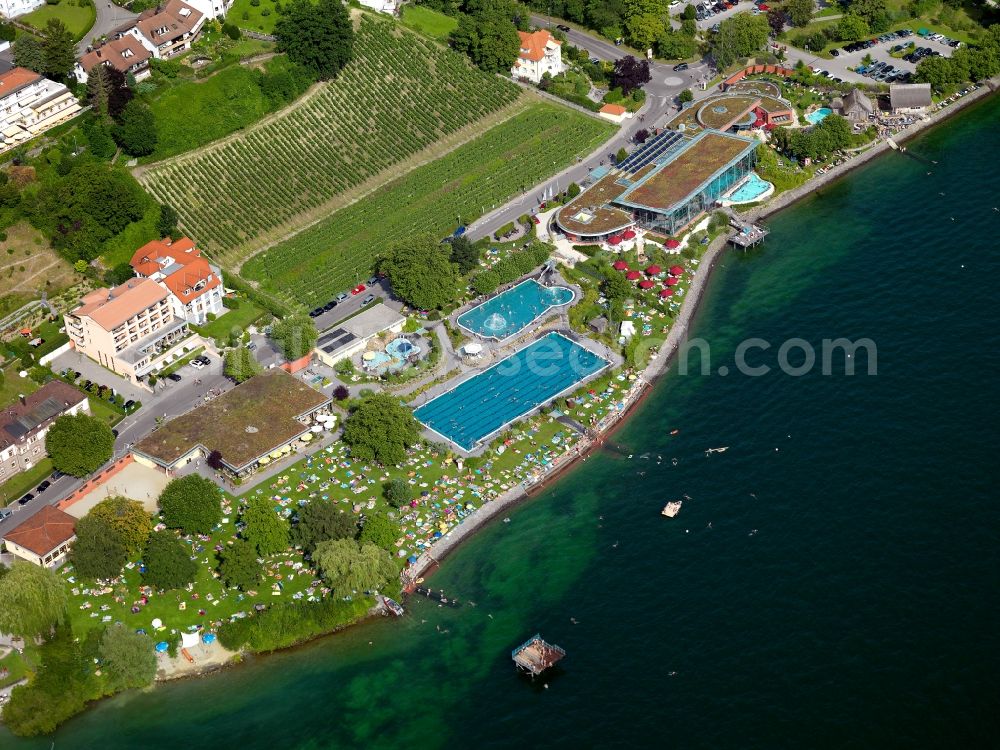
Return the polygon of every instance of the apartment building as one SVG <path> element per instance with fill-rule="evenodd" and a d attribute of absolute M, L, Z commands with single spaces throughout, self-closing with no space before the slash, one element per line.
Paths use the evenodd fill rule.
<path fill-rule="evenodd" d="M 221 315 L 226 311 L 222 303 L 223 289 L 221 271 L 206 260 L 190 238 L 184 237 L 174 241 L 169 238 L 150 242 L 138 249 L 131 260 L 131 265 L 137 277 L 151 279 L 168 290 L 174 315 L 194 324 L 205 324 L 208 314 Z"/>
<path fill-rule="evenodd" d="M 65 85 L 50 80 L 26 68 L 16 67 L 0 75 L 0 152 L 7 150 L 73 117 L 82 110 L 77 99 Z"/>
<path fill-rule="evenodd" d="M 75 388 L 61 381 L 51 381 L 27 396 L 20 396 L 18 401 L 0 411 L 0 483 L 14 475 L 31 468 L 46 456 L 45 439 L 47 432 L 57 418 L 65 414 L 90 413 L 88 397 Z"/>
<path fill-rule="evenodd" d="M 0 0 L 0 15 L 6 18 L 14 18 L 20 15 L 23 15 L 45 5 L 45 0 Z"/>

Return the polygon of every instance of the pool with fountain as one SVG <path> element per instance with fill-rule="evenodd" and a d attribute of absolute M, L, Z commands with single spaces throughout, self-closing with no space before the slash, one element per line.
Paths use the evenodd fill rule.
<path fill-rule="evenodd" d="M 480 337 L 504 340 L 521 332 L 551 309 L 572 303 L 575 295 L 572 290 L 563 286 L 546 286 L 533 279 L 528 279 L 462 314 L 456 319 L 459 326 Z"/>
<path fill-rule="evenodd" d="M 609 361 L 559 333 L 553 332 L 539 338 L 487 369 L 463 381 L 414 410 L 414 416 L 427 427 L 461 448 L 468 451 L 541 405 L 571 390 L 610 365 Z"/>

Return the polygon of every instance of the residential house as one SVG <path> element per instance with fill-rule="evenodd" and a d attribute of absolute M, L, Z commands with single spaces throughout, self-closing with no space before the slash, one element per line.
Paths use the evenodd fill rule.
<path fill-rule="evenodd" d="M 361 5 L 375 11 L 391 15 L 396 15 L 402 3 L 401 0 L 359 0 Z"/>
<path fill-rule="evenodd" d="M 59 416 L 91 412 L 86 394 L 63 382 L 54 380 L 49 382 L 33 393 L 19 397 L 18 401 L 0 411 L 0 482 L 5 481 L 14 475 L 31 468 L 46 456 L 45 437 L 50 427 Z"/>
<path fill-rule="evenodd" d="M 220 18 L 224 18 L 233 4 L 234 0 L 187 0 L 185 1 L 197 11 L 203 14 L 206 20 Z"/>
<path fill-rule="evenodd" d="M 916 84 L 890 84 L 890 108 L 894 114 L 916 114 L 923 113 L 925 109 L 931 105 L 931 87 L 929 83 L 920 83 Z"/>
<path fill-rule="evenodd" d="M 113 289 L 100 288 L 84 296 L 78 306 L 64 317 L 67 334 L 73 347 L 105 367 L 136 383 L 176 357 L 182 341 L 189 335 L 187 320 L 174 314 L 169 289 L 148 278 L 134 278 Z M 200 340 L 188 345 L 196 346 Z"/>
<path fill-rule="evenodd" d="M 6 548 L 12 555 L 37 565 L 48 568 L 56 568 L 64 562 L 75 539 L 75 527 L 76 519 L 63 511 L 47 504 L 38 512 L 3 536 L 3 541 Z"/>
<path fill-rule="evenodd" d="M 853 122 L 867 122 L 876 111 L 876 107 L 870 98 L 860 89 L 854 88 L 843 97 L 837 97 L 832 100 L 831 107 L 834 112 Z"/>
<path fill-rule="evenodd" d="M 82 56 L 74 67 L 74 74 L 79 82 L 86 83 L 90 71 L 97 65 L 109 65 L 125 75 L 131 74 L 138 82 L 150 76 L 149 61 L 154 55 L 136 36 L 125 34 L 111 39 Z"/>
<path fill-rule="evenodd" d="M 536 84 L 540 83 L 545 73 L 555 76 L 563 72 L 565 68 L 561 59 L 561 42 L 555 39 L 548 31 L 543 29 L 531 33 L 519 31 L 520 45 L 518 57 L 511 70 L 512 77 L 527 80 Z"/>
<path fill-rule="evenodd" d="M 13 18 L 30 12 L 46 4 L 44 0 L 0 0 L 0 14 L 5 18 Z"/>
<path fill-rule="evenodd" d="M 174 241 L 168 239 L 152 241 L 137 250 L 131 260 L 131 266 L 139 278 L 150 278 L 168 290 L 173 314 L 194 324 L 204 324 L 209 314 L 217 316 L 226 312 L 222 302 L 223 287 L 220 269 L 208 263 L 190 238 L 185 237 Z"/>
<path fill-rule="evenodd" d="M 0 75 L 0 152 L 9 149 L 73 117 L 82 110 L 77 99 L 65 85 L 45 78 L 39 74 L 22 67 L 16 67 Z"/>
<path fill-rule="evenodd" d="M 631 118 L 632 114 L 624 106 L 617 104 L 606 104 L 601 107 L 598 113 L 600 117 L 607 119 L 617 124 L 621 124 L 626 118 Z"/>

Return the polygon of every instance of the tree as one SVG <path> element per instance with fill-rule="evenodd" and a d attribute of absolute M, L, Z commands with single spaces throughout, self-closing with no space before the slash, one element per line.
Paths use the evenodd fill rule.
<path fill-rule="evenodd" d="M 683 26 L 681 30 L 665 29 L 664 33 L 657 39 L 657 52 L 660 57 L 673 60 L 681 60 L 693 57 L 698 52 L 698 44 L 693 33 L 689 33 L 687 27 Z M 686 26 L 689 22 L 683 21 Z"/>
<path fill-rule="evenodd" d="M 625 35 L 630 45 L 643 50 L 652 46 L 654 42 L 664 34 L 665 27 L 661 17 L 653 14 L 644 13 L 627 17 L 625 21 Z"/>
<path fill-rule="evenodd" d="M 680 17 L 684 20 L 696 20 L 697 14 L 696 10 L 693 4 L 687 4 L 683 10 Z"/>
<path fill-rule="evenodd" d="M 767 13 L 767 20 L 771 31 L 771 35 L 776 37 L 784 30 L 785 22 L 785 13 L 779 8 L 770 8 Z"/>
<path fill-rule="evenodd" d="M 856 41 L 868 38 L 871 33 L 868 23 L 865 19 L 860 16 L 852 14 L 846 14 L 838 21 L 837 28 L 837 35 L 841 40 L 850 41 Z"/>
<path fill-rule="evenodd" d="M 922 60 L 918 63 L 914 77 L 915 82 L 930 83 L 933 89 L 938 92 L 946 92 L 968 79 L 969 72 L 954 60 L 944 57 L 932 56 Z"/>
<path fill-rule="evenodd" d="M 67 594 L 62 580 L 55 571 L 19 560 L 14 562 L 8 573 L 0 579 L 0 633 L 5 633 L 19 637 L 27 641 L 50 632 L 53 627 L 64 621 L 66 616 Z"/>
<path fill-rule="evenodd" d="M 101 638 L 99 649 L 99 654 L 103 673 L 107 676 L 110 687 L 114 690 L 122 690 L 146 687 L 154 682 L 157 669 L 157 662 L 152 640 L 148 635 L 134 631 L 120 623 L 116 623 L 107 628 Z"/>
<path fill-rule="evenodd" d="M 694 97 L 693 92 L 689 89 L 684 89 L 679 93 L 678 98 L 679 102 L 683 103 L 687 103 L 693 101 Z"/>
<path fill-rule="evenodd" d="M 787 14 L 793 26 L 799 27 L 803 27 L 809 24 L 812 20 L 815 8 L 815 0 L 785 0 L 782 7 Z"/>
<path fill-rule="evenodd" d="M 30 34 L 22 33 L 17 39 L 14 45 L 14 60 L 17 65 L 41 74 L 46 74 L 45 53 L 41 40 Z"/>
<path fill-rule="evenodd" d="M 148 155 L 154 151 L 158 139 L 155 120 L 150 108 L 138 100 L 133 100 L 126 105 L 119 118 L 118 124 L 112 132 L 116 141 L 128 154 L 135 156 Z"/>
<path fill-rule="evenodd" d="M 851 0 L 849 7 L 849 13 L 859 16 L 865 19 L 872 33 L 878 34 L 887 30 L 889 26 L 890 18 L 885 0 Z"/>
<path fill-rule="evenodd" d="M 71 548 L 70 558 L 76 572 L 82 579 L 106 580 L 118 577 L 128 559 L 125 547 L 119 534 L 105 518 L 88 514 L 76 522 L 76 538 Z"/>
<path fill-rule="evenodd" d="M 346 386 L 342 385 L 338 385 L 333 392 L 333 396 L 335 400 L 339 401 L 343 401 L 349 398 L 350 394 L 349 390 Z"/>
<path fill-rule="evenodd" d="M 340 596 L 347 593 L 382 589 L 396 579 L 396 570 L 389 553 L 373 544 L 360 544 L 352 539 L 343 539 L 320 542 L 313 554 L 313 559 L 321 570 L 323 576 Z"/>
<path fill-rule="evenodd" d="M 245 591 L 252 589 L 259 583 L 263 576 L 263 566 L 258 558 L 257 551 L 251 543 L 245 540 L 237 540 L 221 551 L 218 556 L 220 561 L 219 570 L 222 579 L 229 588 L 238 588 Z"/>
<path fill-rule="evenodd" d="M 509 73 L 520 48 L 520 38 L 517 33 L 516 27 L 507 20 L 500 19 L 486 22 L 481 25 L 479 31 L 479 41 L 473 60 L 476 65 L 486 72 L 499 73 Z"/>
<path fill-rule="evenodd" d="M 186 534 L 208 534 L 223 518 L 219 489 L 213 482 L 196 474 L 187 475 L 170 481 L 159 496 L 158 502 L 164 522 L 167 527 L 179 529 Z"/>
<path fill-rule="evenodd" d="M 117 534 L 129 558 L 133 558 L 141 552 L 153 527 L 151 517 L 140 502 L 121 496 L 111 496 L 101 501 L 91 509 L 88 515 L 104 519 Z"/>
<path fill-rule="evenodd" d="M 314 499 L 298 510 L 298 520 L 291 530 L 291 537 L 293 542 L 308 552 L 312 552 L 318 543 L 330 540 L 353 538 L 357 533 L 357 524 L 354 517 L 338 508 L 331 500 Z"/>
<path fill-rule="evenodd" d="M 319 0 L 315 4 L 307 0 L 294 0 L 286 9 L 274 27 L 279 50 L 287 53 L 289 59 L 311 71 L 320 81 L 335 78 L 352 57 L 353 53 L 354 30 L 346 7 L 337 0 Z"/>
<path fill-rule="evenodd" d="M 501 282 L 500 275 L 494 269 L 487 269 L 476 274 L 473 280 L 472 285 L 475 292 L 480 295 L 485 295 L 490 293 L 497 289 Z"/>
<path fill-rule="evenodd" d="M 289 544 L 289 524 L 287 520 L 276 513 L 271 500 L 264 496 L 252 496 L 242 514 L 242 520 L 244 527 L 242 534 L 243 538 L 253 546 L 262 557 L 285 550 Z"/>
<path fill-rule="evenodd" d="M 56 469 L 72 476 L 83 477 L 93 472 L 111 458 L 115 438 L 110 427 L 101 420 L 84 413 L 58 417 L 46 435 L 46 449 Z"/>
<path fill-rule="evenodd" d="M 141 575 L 143 583 L 161 590 L 183 588 L 194 581 L 197 573 L 198 565 L 190 556 L 190 547 L 186 545 L 169 530 L 153 531 L 150 536 L 143 553 L 143 561 L 145 568 Z"/>
<path fill-rule="evenodd" d="M 480 258 L 479 252 L 465 235 L 461 235 L 453 238 L 450 243 L 450 261 L 456 265 L 460 274 L 465 274 L 478 267 Z"/>
<path fill-rule="evenodd" d="M 738 59 L 747 57 L 764 48 L 768 39 L 770 28 L 766 17 L 761 15 L 756 16 L 746 13 L 738 13 L 732 17 L 721 22 L 719 30 L 712 43 L 712 54 L 719 69 L 726 68 Z"/>
<path fill-rule="evenodd" d="M 261 373 L 264 370 L 251 351 L 245 347 L 241 346 L 226 352 L 224 359 L 224 375 L 239 384 Z"/>
<path fill-rule="evenodd" d="M 236 24 L 227 22 L 222 27 L 222 32 L 231 39 L 235 41 L 239 40 L 241 37 L 241 32 L 239 28 Z"/>
<path fill-rule="evenodd" d="M 177 230 L 179 216 L 176 210 L 169 204 L 164 203 L 160 205 L 160 214 L 157 225 L 157 230 L 160 237 L 172 237 Z"/>
<path fill-rule="evenodd" d="M 318 336 L 313 320 L 305 316 L 299 315 L 285 318 L 275 323 L 272 327 L 270 337 L 279 345 L 286 360 L 295 361 L 310 354 L 316 343 Z"/>
<path fill-rule="evenodd" d="M 634 133 L 633 140 L 638 144 L 643 144 L 649 139 L 650 133 L 647 129 L 641 128 Z"/>
<path fill-rule="evenodd" d="M 61 20 L 52 17 L 47 22 L 42 34 L 41 44 L 44 55 L 45 74 L 49 77 L 61 79 L 69 76 L 74 66 L 75 60 L 75 44 L 72 34 Z"/>
<path fill-rule="evenodd" d="M 133 91 L 127 86 L 125 75 L 112 66 L 100 65 L 93 68 L 88 76 L 87 85 L 87 100 L 94 114 L 106 123 L 110 123 L 114 119 L 119 118 L 125 108 L 134 96 Z"/>
<path fill-rule="evenodd" d="M 224 468 L 222 453 L 218 450 L 212 450 L 206 458 L 206 462 L 208 466 L 218 471 Z"/>
<path fill-rule="evenodd" d="M 615 158 L 616 163 L 620 163 L 624 161 L 628 157 L 628 153 L 624 147 L 622 147 L 617 151 Z"/>
<path fill-rule="evenodd" d="M 619 59 L 615 62 L 611 80 L 612 86 L 620 88 L 623 94 L 627 96 L 634 90 L 641 87 L 651 80 L 649 61 L 644 59 L 640 60 L 628 55 Z"/>
<path fill-rule="evenodd" d="M 400 478 L 394 478 L 384 484 L 383 489 L 384 495 L 388 503 L 395 508 L 399 508 L 410 503 L 413 496 L 413 492 L 409 484 L 404 480 Z"/>
<path fill-rule="evenodd" d="M 419 427 L 410 410 L 400 404 L 397 399 L 387 394 L 381 393 L 366 398 L 346 420 L 343 430 L 343 440 L 351 447 L 351 455 L 362 461 L 377 461 L 384 465 L 395 465 L 405 460 L 406 449 L 419 439 Z"/>
<path fill-rule="evenodd" d="M 359 540 L 362 544 L 370 543 L 389 551 L 400 536 L 400 526 L 383 514 L 376 514 L 367 518 L 362 527 Z"/>
<path fill-rule="evenodd" d="M 450 260 L 449 251 L 432 237 L 424 235 L 391 247 L 381 260 L 380 269 L 389 277 L 394 293 L 407 303 L 419 309 L 438 308 L 454 300 L 458 283 L 458 269 Z"/>

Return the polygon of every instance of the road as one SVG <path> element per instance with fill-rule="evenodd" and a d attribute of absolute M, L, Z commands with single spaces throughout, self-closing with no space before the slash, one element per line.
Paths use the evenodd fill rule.
<path fill-rule="evenodd" d="M 135 19 L 138 15 L 105 0 L 95 0 L 96 14 L 96 20 L 90 31 L 83 37 L 77 45 L 77 55 L 82 56 L 95 39 L 108 34 L 115 29 L 129 21 Z"/>

